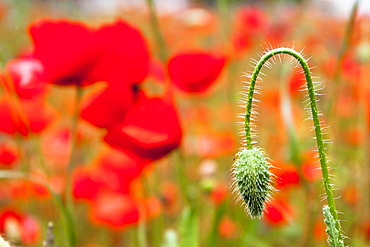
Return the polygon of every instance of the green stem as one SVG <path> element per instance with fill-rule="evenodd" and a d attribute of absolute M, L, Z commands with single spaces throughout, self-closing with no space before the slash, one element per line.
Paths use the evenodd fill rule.
<path fill-rule="evenodd" d="M 334 80 L 336 83 L 338 82 L 342 64 L 342 62 L 351 42 L 351 40 L 356 19 L 359 1 L 358 0 L 353 4 L 350 16 L 346 26 L 345 32 L 344 39 L 339 52 L 338 58 L 338 62 L 337 62 L 335 71 L 334 76 Z"/>
<path fill-rule="evenodd" d="M 229 44 L 231 25 L 230 13 L 228 4 L 227 0 L 217 0 L 217 7 L 219 11 L 221 18 L 222 22 L 221 23 L 222 32 L 224 41 L 226 44 Z"/>
<path fill-rule="evenodd" d="M 184 160 L 183 154 L 182 153 L 180 149 L 178 149 L 174 151 L 174 156 L 175 154 L 177 159 L 176 162 L 175 167 L 180 188 L 182 192 L 183 200 L 187 205 L 192 205 L 193 201 L 193 198 L 189 191 L 189 186 L 188 188 L 189 181 L 187 181 L 187 177 L 185 167 L 182 161 Z"/>
<path fill-rule="evenodd" d="M 76 164 L 77 150 L 77 145 L 78 127 L 79 111 L 79 107 L 83 92 L 83 90 L 80 86 L 76 86 L 75 106 L 74 111 L 72 118 L 70 137 L 71 149 L 70 153 L 70 157 L 67 168 L 66 180 L 66 204 L 68 208 L 72 211 L 73 207 L 72 184 L 72 173 L 74 168 Z"/>
<path fill-rule="evenodd" d="M 329 117 L 335 117 L 335 111 L 333 111 L 334 104 L 335 98 L 338 94 L 340 90 L 339 90 L 341 86 L 341 74 L 343 62 L 345 55 L 346 55 L 350 45 L 353 34 L 354 27 L 357 14 L 359 1 L 358 0 L 353 4 L 350 16 L 345 29 L 344 39 L 343 40 L 338 54 L 338 58 L 336 63 L 335 66 L 333 77 L 333 81 L 335 85 L 334 90 L 329 97 L 327 107 L 326 111 L 331 114 L 333 115 Z"/>
<path fill-rule="evenodd" d="M 252 149 L 251 122 L 250 123 L 254 89 L 258 76 L 260 72 L 267 60 L 276 55 L 281 54 L 287 54 L 293 56 L 299 62 L 303 69 L 305 75 L 308 91 L 311 108 L 314 127 L 315 131 L 320 163 L 324 182 L 324 185 L 327 197 L 327 201 L 331 212 L 334 218 L 336 223 L 336 227 L 340 233 L 340 239 L 343 240 L 334 199 L 332 188 L 330 182 L 325 151 L 324 141 L 322 132 L 320 124 L 319 114 L 317 106 L 315 92 L 308 64 L 302 55 L 298 52 L 292 49 L 283 47 L 281 48 L 273 49 L 262 56 L 258 62 L 252 74 L 248 91 L 247 98 L 247 102 L 245 120 L 245 125 L 246 143 L 248 149 Z"/>
<path fill-rule="evenodd" d="M 224 215 L 226 209 L 226 205 L 224 202 L 221 205 L 217 205 L 215 209 L 214 210 L 213 221 L 212 223 L 210 232 L 205 246 L 207 247 L 211 247 L 216 246 L 216 244 L 218 240 L 218 229 L 223 215 Z"/>
<path fill-rule="evenodd" d="M 141 208 L 140 212 L 141 214 L 140 216 L 139 223 L 137 231 L 138 243 L 139 247 L 147 247 L 146 236 L 146 226 L 145 219 L 142 218 L 142 213 L 143 213 Z"/>
<path fill-rule="evenodd" d="M 154 0 L 146 0 L 147 5 L 149 9 L 150 14 L 150 18 L 151 30 L 153 33 L 158 51 L 160 60 L 164 64 L 166 63 L 168 56 L 168 52 L 165 40 L 160 28 L 159 22 L 157 14 L 155 7 Z M 173 98 L 173 90 L 171 81 L 170 81 L 168 73 L 167 72 L 164 86 L 164 91 L 168 98 L 171 99 Z"/>
<path fill-rule="evenodd" d="M 154 3 L 154 0 L 146 0 L 148 8 L 149 8 L 150 16 L 150 20 L 151 28 L 155 38 L 157 47 L 159 52 L 159 56 L 162 62 L 166 62 L 168 52 L 167 51 L 165 41 L 160 29 L 159 23 Z"/>
<path fill-rule="evenodd" d="M 139 204 L 139 222 L 137 230 L 138 244 L 139 247 L 147 247 L 147 233 L 146 216 L 146 212 L 144 202 L 143 202 Z M 146 197 L 147 198 L 148 198 L 149 186 L 146 179 L 145 174 L 141 176 L 141 181 L 143 185 L 143 191 L 144 201 Z"/>

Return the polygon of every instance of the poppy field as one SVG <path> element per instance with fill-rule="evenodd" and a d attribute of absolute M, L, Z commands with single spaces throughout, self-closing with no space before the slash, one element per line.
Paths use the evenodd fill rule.
<path fill-rule="evenodd" d="M 109 10 L 89 1 L 2 0 L 0 7 L 0 247 L 214 247 L 218 246 L 279 247 L 287 246 L 318 247 L 370 247 L 370 16 L 362 11 L 366 1 L 355 1 L 347 14 L 339 14 L 314 1 L 242 1 L 236 0 L 192 1 L 173 11 L 163 1 L 147 0 L 137 5 L 130 1 L 122 1 Z"/>

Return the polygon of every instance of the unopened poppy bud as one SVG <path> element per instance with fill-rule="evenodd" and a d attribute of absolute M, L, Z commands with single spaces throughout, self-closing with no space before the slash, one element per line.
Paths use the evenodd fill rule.
<path fill-rule="evenodd" d="M 236 160 L 234 164 L 234 173 L 235 181 L 241 196 L 246 205 L 248 213 L 253 217 L 260 217 L 262 216 L 265 204 L 269 197 L 272 188 L 270 180 L 271 176 L 272 176 L 269 170 L 269 166 L 264 154 L 260 149 L 256 148 L 249 149 L 245 148 L 237 154 Z"/>
<path fill-rule="evenodd" d="M 328 242 L 330 247 L 344 247 L 344 243 L 343 240 L 340 239 L 340 233 L 338 229 L 336 227 L 336 223 L 332 214 L 329 206 L 326 205 L 323 207 L 324 221 L 327 227 L 326 230 L 327 235 L 328 233 Z"/>

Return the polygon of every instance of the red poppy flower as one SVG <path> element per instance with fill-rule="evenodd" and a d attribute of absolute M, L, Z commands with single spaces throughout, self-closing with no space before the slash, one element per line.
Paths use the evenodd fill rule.
<path fill-rule="evenodd" d="M 22 101 L 22 105 L 24 110 L 24 112 L 28 120 L 29 127 L 29 131 L 36 134 L 41 132 L 46 128 L 48 127 L 51 122 L 52 122 L 55 116 L 55 112 L 53 108 L 49 105 L 42 101 Z"/>
<path fill-rule="evenodd" d="M 196 52 L 192 53 L 185 53 L 177 55 L 171 58 L 168 64 L 169 75 L 174 83 L 182 90 L 186 92 L 201 92 L 207 89 L 217 78 L 221 72 L 226 62 L 225 57 L 221 56 L 217 56 L 204 52 Z"/>
<path fill-rule="evenodd" d="M 42 185 L 41 184 L 29 181 L 13 181 L 9 186 L 10 197 L 14 200 L 21 200 L 26 201 L 31 200 L 36 198 L 39 199 L 45 199 L 49 197 L 50 195 L 48 190 Z"/>
<path fill-rule="evenodd" d="M 317 160 L 317 155 L 318 155 L 316 151 L 309 151 L 305 153 L 304 152 L 304 157 L 301 168 L 302 169 L 302 173 L 307 181 L 315 181 L 321 178 L 322 174 L 321 172 L 321 168 L 319 163 Z"/>
<path fill-rule="evenodd" d="M 10 167 L 18 160 L 18 156 L 16 152 L 13 149 L 6 145 L 2 144 L 0 146 L 0 166 L 4 167 Z"/>
<path fill-rule="evenodd" d="M 238 22 L 240 26 L 240 28 L 244 31 L 246 31 L 254 33 L 264 31 L 266 30 L 268 24 L 267 21 L 268 19 L 262 9 L 255 7 L 248 7 L 241 9 L 241 10 L 238 14 Z"/>
<path fill-rule="evenodd" d="M 302 73 L 297 69 L 295 70 L 294 70 L 289 80 L 289 91 L 292 96 L 298 96 L 302 94 L 301 90 L 305 84 L 306 82 L 304 73 Z"/>
<path fill-rule="evenodd" d="M 34 57 L 40 61 L 44 68 L 43 79 L 47 82 L 62 85 L 86 85 L 95 82 L 95 78 L 89 78 L 88 75 L 96 64 L 100 56 L 100 51 L 97 47 L 93 30 L 92 30 L 82 23 L 63 20 L 58 21 L 44 20 L 30 26 L 30 34 L 32 38 L 34 46 Z"/>
<path fill-rule="evenodd" d="M 226 216 L 222 218 L 218 228 L 218 231 L 221 237 L 227 239 L 231 239 L 235 237 L 236 237 L 237 231 L 238 230 L 237 227 L 236 223 L 230 218 Z"/>
<path fill-rule="evenodd" d="M 213 204 L 219 205 L 224 201 L 228 194 L 228 189 L 225 185 L 221 183 L 214 187 L 210 194 L 210 199 L 215 203 Z"/>
<path fill-rule="evenodd" d="M 131 183 L 134 179 L 139 177 L 146 162 L 138 158 L 127 153 L 112 149 L 110 152 L 102 156 L 99 160 L 99 167 L 100 173 L 103 172 L 105 173 L 103 180 L 106 185 L 113 191 L 121 193 L 129 193 Z"/>
<path fill-rule="evenodd" d="M 104 139 L 106 143 L 115 148 L 125 151 L 131 152 L 143 158 L 148 158 L 152 160 L 158 159 L 164 156 L 174 149 L 179 146 L 182 136 L 182 132 L 175 108 L 172 104 L 160 98 L 148 98 L 143 94 L 136 103 L 129 109 L 123 122 L 109 129 Z"/>
<path fill-rule="evenodd" d="M 287 223 L 289 218 L 291 217 L 292 211 L 290 207 L 285 201 L 281 200 L 275 200 L 270 203 L 268 203 L 265 209 L 264 219 L 267 223 L 271 225 L 278 226 L 283 225 Z"/>
<path fill-rule="evenodd" d="M 327 238 L 326 228 L 326 224 L 324 223 L 322 218 L 320 218 L 320 219 L 316 221 L 313 227 L 313 236 L 316 241 L 320 241 L 325 239 L 326 238 Z"/>
<path fill-rule="evenodd" d="M 266 31 L 268 27 L 268 23 L 266 20 L 268 19 L 265 14 L 261 9 L 254 7 L 248 7 L 240 10 L 237 14 L 235 31 L 233 35 L 233 41 L 234 47 L 236 51 L 236 55 L 241 52 L 246 50 L 252 47 L 254 42 L 259 38 L 256 37 L 263 35 Z"/>
<path fill-rule="evenodd" d="M 30 28 L 30 32 L 34 45 L 34 57 L 40 60 L 44 68 L 44 80 L 51 83 L 62 85 L 87 85 L 99 81 L 116 81 L 119 79 L 135 83 L 142 82 L 148 72 L 149 66 L 149 53 L 144 39 L 138 30 L 121 21 L 117 21 L 113 24 L 102 26 L 97 30 L 93 30 L 81 23 L 63 20 L 59 21 L 44 21 L 34 24 Z"/>
<path fill-rule="evenodd" d="M 99 174 L 89 169 L 81 168 L 83 169 L 77 169 L 74 171 L 73 178 L 73 195 L 75 199 L 80 200 L 93 201 L 96 197 L 98 194 L 99 190 L 102 185 Z"/>
<path fill-rule="evenodd" d="M 150 64 L 149 53 L 145 39 L 137 29 L 122 21 L 116 21 L 115 23 L 103 26 L 98 29 L 95 35 L 95 39 L 98 45 L 97 49 L 101 50 L 101 55 L 94 69 L 89 75 L 93 78 L 97 78 L 112 83 L 116 82 L 121 83 L 121 81 L 133 83 L 141 83 L 145 78 L 148 73 Z"/>
<path fill-rule="evenodd" d="M 295 166 L 282 163 L 275 165 L 275 167 L 278 167 L 272 172 L 275 174 L 276 178 L 276 187 L 279 189 L 284 189 L 290 186 L 298 185 L 300 181 L 299 175 L 296 167 Z"/>
<path fill-rule="evenodd" d="M 16 106 L 11 104 L 7 101 L 3 99 L 0 99 L 0 132 L 1 132 L 13 135 L 14 134 L 20 134 L 24 136 L 28 136 L 29 132 L 38 133 L 42 131 L 49 125 L 53 118 L 54 114 L 50 107 L 45 105 L 40 101 L 31 101 L 25 100 L 21 101 L 19 105 L 22 109 L 18 109 Z"/>
<path fill-rule="evenodd" d="M 34 218 L 11 209 L 5 209 L 0 212 L 0 229 L 1 233 L 6 234 L 10 240 L 17 241 L 21 241 L 23 244 L 30 245 L 37 243 L 39 239 L 40 235 L 40 226 L 38 222 Z M 21 238 L 19 239 L 11 239 L 14 238 Z"/>
<path fill-rule="evenodd" d="M 42 143 L 42 148 L 43 154 L 48 161 L 48 163 L 62 167 L 66 165 L 69 159 L 70 155 L 70 150 L 71 146 L 70 144 L 71 138 L 71 134 L 69 129 L 64 128 L 60 129 L 53 129 L 53 131 L 47 133 L 43 136 Z M 79 132 L 77 137 L 79 142 Z"/>
<path fill-rule="evenodd" d="M 112 150 L 100 157 L 96 166 L 92 168 L 83 168 L 75 171 L 74 178 L 74 182 L 73 194 L 76 199 L 86 200 L 92 202 L 98 197 L 100 193 L 108 191 L 114 193 L 128 194 L 130 191 L 131 182 L 139 176 L 145 163 L 141 160 L 135 158 L 117 150 Z"/>
<path fill-rule="evenodd" d="M 14 59 L 7 63 L 6 68 L 6 73 L 2 79 L 5 86 L 11 93 L 14 90 L 17 95 L 22 99 L 31 99 L 38 96 L 42 95 L 46 89 L 46 84 L 41 81 L 41 74 L 43 73 L 43 69 L 42 65 L 38 60 L 30 58 L 23 58 L 21 59 Z"/>
<path fill-rule="evenodd" d="M 14 106 L 10 105 L 6 100 L 2 99 L 0 101 L 0 132 L 6 133 L 9 134 L 21 133 L 23 135 L 27 135 L 27 129 L 26 127 L 20 118 Z"/>
<path fill-rule="evenodd" d="M 113 193 L 105 193 L 100 195 L 91 206 L 89 214 L 90 214 L 90 218 L 95 224 L 102 225 L 116 229 L 122 229 L 133 224 L 137 223 L 139 219 L 139 211 L 137 205 L 133 199 L 128 195 L 124 195 Z"/>
<path fill-rule="evenodd" d="M 133 103 L 135 96 L 135 92 L 129 83 L 122 83 L 120 84 L 116 83 L 109 86 L 105 89 L 102 93 L 92 97 L 89 101 L 83 108 L 81 112 L 81 118 L 87 121 L 93 125 L 100 128 L 109 128 L 123 121 L 124 118 L 128 109 Z"/>

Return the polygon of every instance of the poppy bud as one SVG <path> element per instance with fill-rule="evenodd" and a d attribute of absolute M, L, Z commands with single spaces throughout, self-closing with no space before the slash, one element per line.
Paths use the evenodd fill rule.
<path fill-rule="evenodd" d="M 250 149 L 245 148 L 237 154 L 236 160 L 234 164 L 234 175 L 235 183 L 238 188 L 241 197 L 245 203 L 248 211 L 252 218 L 258 217 L 259 218 L 262 216 L 264 209 L 265 202 L 268 200 L 272 188 L 270 180 L 271 176 L 272 176 L 269 170 L 269 166 L 264 154 L 260 149 L 256 148 Z"/>
<path fill-rule="evenodd" d="M 334 218 L 330 210 L 330 207 L 326 205 L 323 207 L 324 221 L 327 227 L 326 230 L 327 235 L 328 233 L 328 240 L 329 246 L 334 247 L 344 247 L 344 243 L 343 240 L 340 239 L 340 233 L 336 226 L 336 223 Z"/>

